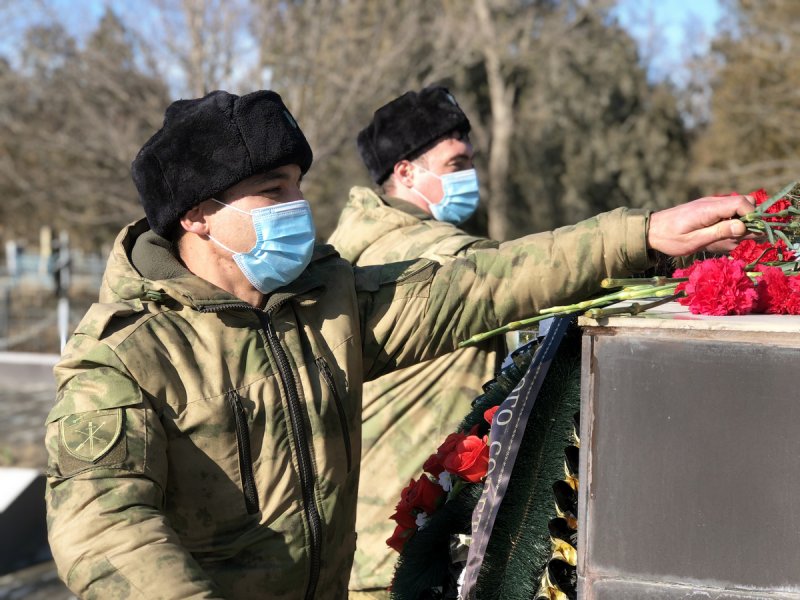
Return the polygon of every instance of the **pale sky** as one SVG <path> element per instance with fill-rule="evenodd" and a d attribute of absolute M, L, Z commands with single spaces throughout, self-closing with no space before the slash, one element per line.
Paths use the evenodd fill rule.
<path fill-rule="evenodd" d="M 620 0 L 616 13 L 621 25 L 625 27 L 638 42 L 643 57 L 653 56 L 658 58 L 652 62 L 651 75 L 654 79 L 661 79 L 674 73 L 675 67 L 690 55 L 706 53 L 722 14 L 719 0 Z"/>
<path fill-rule="evenodd" d="M 621 23 L 639 43 L 641 55 L 651 63 L 651 78 L 656 79 L 670 77 L 680 79 L 677 66 L 692 53 L 702 53 L 707 49 L 721 15 L 720 0 L 620 0 L 615 13 Z M 52 6 L 61 14 L 62 20 L 69 32 L 80 38 L 92 30 L 107 4 L 127 16 L 136 12 L 137 3 L 130 0 L 43 0 L 44 4 Z M 21 10 L 14 16 L 24 23 L 32 12 Z"/>

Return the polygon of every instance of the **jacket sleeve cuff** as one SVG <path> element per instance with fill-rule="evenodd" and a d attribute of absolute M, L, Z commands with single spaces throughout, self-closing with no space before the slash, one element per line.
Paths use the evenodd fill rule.
<path fill-rule="evenodd" d="M 626 251 L 626 261 L 631 272 L 639 272 L 644 271 L 651 267 L 655 264 L 656 260 L 654 251 L 650 250 L 647 244 L 647 234 L 649 226 L 649 221 L 652 211 L 643 209 L 628 209 L 627 215 L 625 247 Z"/>

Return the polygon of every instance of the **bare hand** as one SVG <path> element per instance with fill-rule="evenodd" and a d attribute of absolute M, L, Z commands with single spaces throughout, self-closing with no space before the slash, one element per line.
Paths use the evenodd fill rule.
<path fill-rule="evenodd" d="M 729 252 L 743 239 L 749 235 L 744 223 L 733 217 L 742 216 L 754 210 L 754 204 L 751 196 L 738 196 L 714 197 L 703 198 L 671 208 L 652 213 L 650 217 L 647 241 L 649 247 L 671 256 L 685 256 L 704 249 L 714 252 Z"/>

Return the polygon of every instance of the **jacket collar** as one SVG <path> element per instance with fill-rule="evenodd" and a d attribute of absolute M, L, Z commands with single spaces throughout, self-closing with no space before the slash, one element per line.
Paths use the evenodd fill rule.
<path fill-rule="evenodd" d="M 198 310 L 206 310 L 225 305 L 244 304 L 241 299 L 190 272 L 180 261 L 171 242 L 157 235 L 149 229 L 145 219 L 126 226 L 118 236 L 108 262 L 100 294 L 100 302 L 147 300 L 165 303 L 169 299 Z M 295 297 L 313 299 L 324 286 L 321 279 L 313 272 L 312 265 L 316 262 L 337 254 L 333 247 L 326 245 L 317 245 L 308 268 L 293 282 L 276 290 L 268 296 L 265 309 L 269 311 Z"/>

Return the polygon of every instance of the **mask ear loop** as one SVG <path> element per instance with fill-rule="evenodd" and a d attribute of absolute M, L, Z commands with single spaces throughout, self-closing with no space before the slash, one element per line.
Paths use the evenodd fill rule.
<path fill-rule="evenodd" d="M 423 194 L 414 187 L 413 186 L 409 189 L 416 194 L 426 202 L 429 207 L 433 207 L 434 203 L 432 202 Z M 414 163 L 414 167 L 422 170 L 441 181 L 443 179 L 436 174 L 422 166 Z"/>
<path fill-rule="evenodd" d="M 416 194 L 425 201 L 428 205 L 429 206 L 433 206 L 433 203 L 423 194 L 420 191 L 416 190 L 413 186 L 409 189 Z"/>
<path fill-rule="evenodd" d="M 240 209 L 234 206 L 220 201 L 213 197 L 209 199 L 223 206 L 224 207 L 230 208 L 241 213 L 246 215 L 251 216 L 251 212 Z"/>
<path fill-rule="evenodd" d="M 206 236 L 216 244 L 229 252 L 233 255 L 239 254 L 239 253 L 231 249 L 220 241 L 213 237 L 211 234 L 207 233 Z M 212 197 L 211 200 L 225 207 L 230 208 L 244 214 L 250 215 L 250 213 L 238 208 L 222 202 Z"/>
<path fill-rule="evenodd" d="M 231 249 L 215 238 L 209 234 L 205 235 L 216 244 L 232 254 L 233 255 L 239 254 L 239 253 Z"/>

